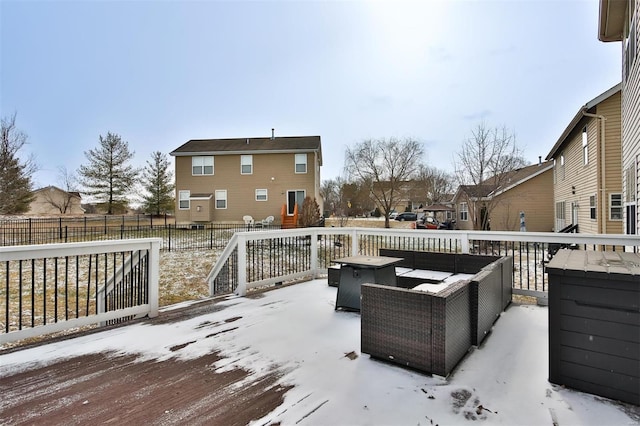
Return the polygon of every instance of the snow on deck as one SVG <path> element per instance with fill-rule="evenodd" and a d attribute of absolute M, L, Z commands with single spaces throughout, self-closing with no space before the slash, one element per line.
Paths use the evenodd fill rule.
<path fill-rule="evenodd" d="M 12 376 L 81 355 L 110 354 L 133 359 L 140 364 L 151 362 L 160 370 L 166 361 L 191 361 L 207 358 L 212 364 L 203 363 L 201 376 L 230 373 L 239 369 L 249 372 L 233 385 L 238 391 L 270 377 L 269 386 L 282 392 L 283 397 L 275 405 L 251 415 L 254 424 L 363 425 L 404 425 L 459 424 L 478 419 L 488 425 L 604 425 L 628 425 L 640 421 L 639 409 L 548 383 L 548 312 L 546 308 L 528 305 L 512 305 L 500 318 L 480 349 L 472 350 L 448 379 L 429 376 L 375 360 L 360 352 L 360 316 L 356 313 L 334 310 L 337 288 L 327 286 L 327 280 L 315 280 L 244 298 L 232 297 L 214 304 L 216 308 L 193 317 L 175 322 L 147 321 L 28 349 L 0 354 L 0 383 L 9 381 Z M 182 407 L 165 406 L 164 410 L 145 414 L 148 423 L 179 424 L 187 417 L 170 416 Z M 0 404 L 0 424 L 4 424 L 2 411 L 13 406 L 7 388 L 0 386 L 5 396 Z M 68 407 L 69 419 L 92 401 L 77 401 Z M 247 403 L 238 400 L 240 410 L 250 409 Z M 142 403 L 137 409 L 146 410 Z"/>

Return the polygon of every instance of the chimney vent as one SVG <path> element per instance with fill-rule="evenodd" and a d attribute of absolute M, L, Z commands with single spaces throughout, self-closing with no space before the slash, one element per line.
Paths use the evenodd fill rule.
<path fill-rule="evenodd" d="M 542 160 L 540 155 L 539 157 L 539 165 L 543 164 L 542 163 Z"/>
<path fill-rule="evenodd" d="M 274 133 L 275 129 L 273 128 L 271 129 L 272 133 L 271 136 L 271 140 L 274 140 L 275 139 L 275 135 Z"/>

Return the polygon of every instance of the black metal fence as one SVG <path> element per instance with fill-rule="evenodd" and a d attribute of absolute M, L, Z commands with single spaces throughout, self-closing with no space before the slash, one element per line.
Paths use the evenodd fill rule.
<path fill-rule="evenodd" d="M 165 216 L 161 218 L 139 215 L 137 216 L 111 216 L 68 218 L 44 218 L 0 219 L 0 246 L 77 242 L 155 237 L 163 239 L 161 250 L 202 250 L 223 249 L 233 234 L 239 231 L 280 229 L 280 226 L 273 225 L 256 227 L 249 227 L 241 223 L 213 223 L 183 226 L 173 224 L 171 219 Z"/>

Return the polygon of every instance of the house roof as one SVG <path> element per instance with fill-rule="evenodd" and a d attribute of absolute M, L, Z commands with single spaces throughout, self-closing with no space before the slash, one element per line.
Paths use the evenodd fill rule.
<path fill-rule="evenodd" d="M 547 161 L 547 162 L 530 165 L 507 173 L 507 178 L 501 185 L 487 183 L 478 185 L 460 185 L 454 197 L 456 200 L 461 192 L 464 192 L 473 198 L 480 198 L 491 197 L 499 195 L 553 168 L 553 161 Z M 498 180 L 502 180 L 495 177 L 491 177 L 484 182 L 489 182 Z"/>
<path fill-rule="evenodd" d="M 518 169 L 512 172 L 513 174 L 508 177 L 507 182 L 498 187 L 491 193 L 489 195 L 495 196 L 505 192 L 553 168 L 553 161 L 547 161 L 547 162 L 535 164 Z"/>
<path fill-rule="evenodd" d="M 67 193 L 74 197 L 81 198 L 81 196 L 79 192 L 75 191 L 66 191 L 62 189 L 52 185 L 50 185 L 45 187 L 39 188 L 33 191 L 34 194 L 40 192 L 44 192 L 45 190 L 49 190 L 53 189 L 63 193 Z"/>
<path fill-rule="evenodd" d="M 173 156 L 214 155 L 251 154 L 256 154 L 268 152 L 272 153 L 319 152 L 320 164 L 322 166 L 321 143 L 320 136 L 294 136 L 292 137 L 267 137 L 245 138 L 217 139 L 198 139 L 190 140 L 170 153 Z"/>
<path fill-rule="evenodd" d="M 424 211 L 430 211 L 434 212 L 441 211 L 454 211 L 455 209 L 454 207 L 441 204 L 432 204 L 427 206 L 422 209 Z"/>
<path fill-rule="evenodd" d="M 454 199 L 456 199 L 461 192 L 463 192 L 474 198 L 480 198 L 488 196 L 495 188 L 495 185 L 479 184 L 481 185 L 460 185 L 457 190 Z"/>
<path fill-rule="evenodd" d="M 583 119 L 586 119 L 584 113 L 591 113 L 595 112 L 595 107 L 602 102 L 621 91 L 621 83 L 619 83 L 588 102 L 580 108 L 549 153 L 544 160 L 549 160 L 555 157 L 558 152 L 568 140 L 569 137 L 578 126 Z"/>
<path fill-rule="evenodd" d="M 599 7 L 598 37 L 602 42 L 622 41 L 626 12 L 628 1 L 626 0 L 599 0 Z"/>

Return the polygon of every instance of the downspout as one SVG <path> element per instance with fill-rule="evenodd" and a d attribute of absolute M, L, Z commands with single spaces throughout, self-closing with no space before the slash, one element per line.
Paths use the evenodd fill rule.
<path fill-rule="evenodd" d="M 607 229 L 606 224 L 608 217 L 606 207 L 606 169 L 605 138 L 605 125 L 606 119 L 603 115 L 588 113 L 583 110 L 582 113 L 585 116 L 595 118 L 601 120 L 600 128 L 601 134 L 600 140 L 601 160 L 598 158 L 600 165 L 601 179 L 602 185 L 600 190 L 601 194 L 601 204 L 602 212 L 601 217 L 602 219 L 600 228 L 602 234 L 607 234 Z"/>

